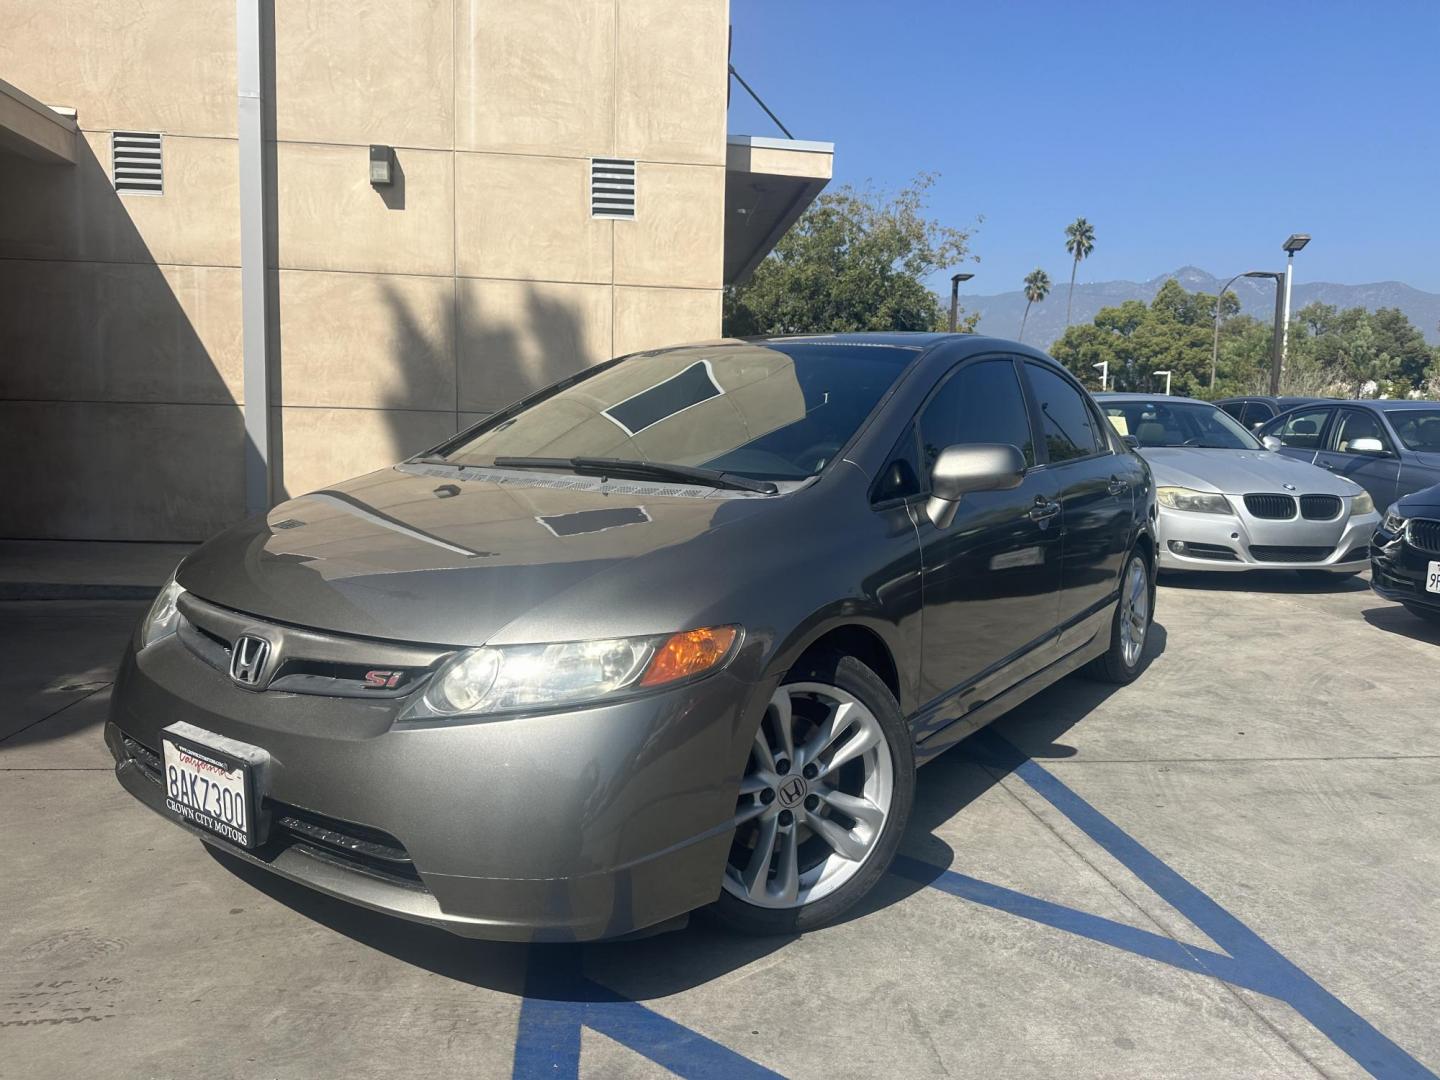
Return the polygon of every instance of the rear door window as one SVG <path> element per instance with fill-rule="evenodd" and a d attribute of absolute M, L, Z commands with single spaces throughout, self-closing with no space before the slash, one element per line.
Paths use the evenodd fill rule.
<path fill-rule="evenodd" d="M 1107 443 L 1100 433 L 1098 417 L 1090 407 L 1084 396 L 1065 378 L 1041 364 L 1027 361 L 1025 366 L 1033 393 L 1042 418 L 1044 438 L 1050 462 L 1056 464 L 1097 454 Z"/>
<path fill-rule="evenodd" d="M 1278 437 L 1283 445 L 1297 449 L 1318 450 L 1321 445 L 1321 437 L 1332 410 L 1325 408 L 1320 409 L 1300 410 L 1285 417 L 1283 421 L 1267 433 Z"/>

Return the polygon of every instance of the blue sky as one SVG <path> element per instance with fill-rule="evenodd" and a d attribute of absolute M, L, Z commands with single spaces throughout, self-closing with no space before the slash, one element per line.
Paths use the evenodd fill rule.
<path fill-rule="evenodd" d="M 1394 279 L 1440 293 L 1440 1 L 1305 0 L 1192 3 L 1050 2 L 732 0 L 733 62 L 796 136 L 836 142 L 836 181 L 895 188 L 925 169 L 941 173 L 930 205 L 935 216 L 962 227 L 984 215 L 973 241 L 977 278 L 965 288 L 983 294 L 1019 289 L 1023 274 L 1040 265 L 1058 282 L 1069 278 L 1062 228 L 1081 214 L 1097 228 L 1096 252 L 1080 268 L 1079 280 L 1146 279 L 1189 263 L 1218 274 L 1283 266 L 1280 244 L 1290 232 L 1310 232 L 1315 240 L 1296 259 L 1296 280 L 1356 283 Z M 737 85 L 733 86 L 729 130 L 746 134 L 780 134 Z"/>

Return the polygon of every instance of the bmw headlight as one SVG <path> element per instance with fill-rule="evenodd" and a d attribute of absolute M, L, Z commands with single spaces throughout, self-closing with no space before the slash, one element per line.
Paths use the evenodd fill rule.
<path fill-rule="evenodd" d="M 1352 515 L 1360 515 L 1372 513 L 1376 510 L 1372 496 L 1366 491 L 1362 491 L 1352 497 L 1351 508 Z"/>
<path fill-rule="evenodd" d="M 489 646 L 459 652 L 434 673 L 424 693 L 406 709 L 405 719 L 445 718 L 468 715 L 486 715 L 568 707 L 619 698 L 690 680 L 720 667 L 729 660 L 740 635 L 737 627 L 727 626 L 697 629 L 668 635 L 529 645 Z"/>
<path fill-rule="evenodd" d="M 1233 509 L 1224 495 L 1174 486 L 1163 486 L 1158 488 L 1157 499 L 1161 506 L 1174 510 L 1200 513 L 1233 514 Z"/>
<path fill-rule="evenodd" d="M 1408 520 L 1392 506 L 1387 511 L 1382 522 L 1381 529 L 1386 532 L 1397 536 L 1403 534 Z"/>
<path fill-rule="evenodd" d="M 179 597 L 186 591 L 177 584 L 173 573 L 154 601 L 141 626 L 140 635 L 140 648 L 144 648 L 176 632 L 180 618 L 177 604 Z"/>

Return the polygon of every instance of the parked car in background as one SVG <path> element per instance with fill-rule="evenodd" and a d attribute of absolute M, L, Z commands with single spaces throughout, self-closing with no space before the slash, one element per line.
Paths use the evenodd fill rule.
<path fill-rule="evenodd" d="M 1268 450 L 1234 418 L 1210 403 L 1187 398 L 1103 393 L 1096 398 L 1118 432 L 1133 441 L 1152 468 L 1157 489 L 1161 569 L 1219 571 L 1290 569 L 1317 575 L 1354 574 L 1366 568 L 1369 542 L 1379 519 L 1371 496 L 1356 483 Z"/>
<path fill-rule="evenodd" d="M 1277 439 L 1282 455 L 1312 463 L 1363 485 L 1382 511 L 1404 496 L 1440 482 L 1440 401 L 1375 400 L 1371 401 L 1322 401 L 1295 408 L 1267 423 L 1258 435 Z"/>
<path fill-rule="evenodd" d="M 1411 612 L 1431 622 L 1440 623 L 1440 484 L 1403 496 L 1386 513 L 1372 543 L 1372 588 L 1381 597 L 1401 603 Z"/>
<path fill-rule="evenodd" d="M 1237 420 L 1249 430 L 1255 431 L 1276 416 L 1297 406 L 1327 399 L 1320 398 L 1289 396 L 1252 396 L 1219 399 L 1214 404 Z"/>
<path fill-rule="evenodd" d="M 729 925 L 754 933 L 798 932 L 837 918 L 881 880 L 901 840 L 914 792 L 914 768 L 1077 668 L 1121 684 L 1139 674 L 1154 601 L 1153 489 L 1147 464 L 1116 436 L 1080 384 L 1050 357 L 1020 344 L 969 335 L 871 334 L 799 337 L 652 350 L 594 366 L 505 409 L 414 459 L 291 501 L 215 537 L 184 560 L 125 650 L 105 731 L 120 783 L 142 802 L 237 857 L 324 893 L 471 937 L 569 941 L 626 935 L 712 904 Z"/>

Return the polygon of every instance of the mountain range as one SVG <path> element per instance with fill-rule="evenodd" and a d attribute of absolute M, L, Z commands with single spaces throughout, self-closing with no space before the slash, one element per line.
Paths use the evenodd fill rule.
<path fill-rule="evenodd" d="M 1342 308 L 1361 307 L 1372 310 L 1384 307 L 1400 308 L 1431 344 L 1440 343 L 1440 294 L 1424 292 L 1397 281 L 1355 285 L 1297 281 L 1293 287 L 1291 313 L 1316 300 Z M 1089 323 L 1102 307 L 1115 306 L 1132 299 L 1148 303 L 1167 279 L 1174 278 L 1187 290 L 1215 294 L 1225 280 L 1190 265 L 1142 282 L 1118 281 L 1075 283 L 1072 323 Z M 985 296 L 961 293 L 960 305 L 967 312 L 980 312 L 979 332 L 1013 339 L 1019 332 L 1026 301 L 1022 290 Z M 1025 330 L 1025 341 L 1046 348 L 1063 334 L 1065 327 L 1068 275 L 1055 281 L 1048 298 L 1032 306 Z M 1242 312 L 1268 322 L 1274 318 L 1275 287 L 1270 280 L 1240 278 L 1229 287 L 1239 298 Z"/>

